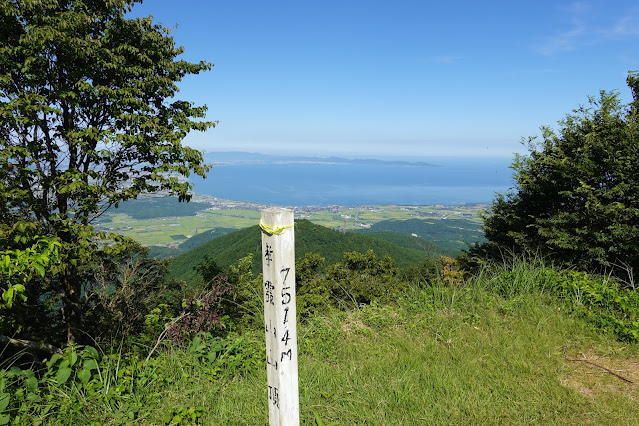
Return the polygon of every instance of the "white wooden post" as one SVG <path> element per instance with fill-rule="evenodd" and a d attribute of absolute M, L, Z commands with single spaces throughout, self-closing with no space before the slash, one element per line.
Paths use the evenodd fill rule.
<path fill-rule="evenodd" d="M 261 211 L 263 277 L 266 350 L 269 421 L 270 426 L 278 426 L 299 425 L 298 371 L 295 284 L 294 225 L 293 210 L 278 208 L 270 208 Z"/>

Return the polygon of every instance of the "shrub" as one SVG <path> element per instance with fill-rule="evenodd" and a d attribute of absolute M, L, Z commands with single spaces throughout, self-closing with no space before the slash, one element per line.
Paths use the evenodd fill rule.
<path fill-rule="evenodd" d="M 616 280 L 592 275 L 582 272 L 570 270 L 563 272 L 552 280 L 551 290 L 555 294 L 570 301 L 575 313 L 584 318 L 599 330 L 613 334 L 622 341 L 639 341 L 639 293 L 628 289 L 621 288 Z"/>
<path fill-rule="evenodd" d="M 554 259 L 586 270 L 597 271 L 615 264 L 627 265 L 636 270 L 639 266 L 639 152 L 639 73 L 630 73 L 627 81 L 632 92 L 633 102 L 626 106 L 621 104 L 617 94 L 602 91 L 598 99 L 590 98 L 588 107 L 580 107 L 562 121 L 557 132 L 543 127 L 543 142 L 536 144 L 533 139 L 529 140 L 530 156 L 516 156 L 512 166 L 516 185 L 513 191 L 498 196 L 484 217 L 486 237 L 490 242 L 479 250 L 486 254 L 498 254 L 499 249 L 513 249 L 517 251 L 538 250 L 552 255 Z"/>

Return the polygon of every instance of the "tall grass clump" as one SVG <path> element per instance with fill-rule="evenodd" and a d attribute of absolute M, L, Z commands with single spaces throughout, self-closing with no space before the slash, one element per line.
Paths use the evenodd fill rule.
<path fill-rule="evenodd" d="M 542 256 L 533 254 L 505 256 L 501 262 L 484 264 L 470 280 L 472 286 L 478 286 L 508 299 L 514 299 L 528 295 L 544 295 L 553 298 L 556 303 L 561 303 L 575 315 L 583 319 L 598 331 L 612 334 L 621 340 L 632 342 L 639 340 L 639 293 L 620 280 L 609 274 L 596 274 L 555 266 Z"/>
<path fill-rule="evenodd" d="M 474 282 L 478 285 L 495 292 L 507 298 L 512 298 L 522 294 L 529 294 L 533 292 L 543 292 L 547 290 L 549 286 L 549 279 L 556 270 L 554 265 L 548 263 L 546 258 L 538 254 L 525 254 L 523 255 L 507 255 L 499 262 L 484 264 L 478 273 L 474 278 Z"/>

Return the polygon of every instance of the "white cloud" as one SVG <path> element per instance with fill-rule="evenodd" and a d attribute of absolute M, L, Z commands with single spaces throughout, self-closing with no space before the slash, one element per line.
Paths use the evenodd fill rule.
<path fill-rule="evenodd" d="M 565 21 L 569 23 L 566 29 L 557 30 L 553 35 L 547 37 L 540 43 L 533 48 L 542 55 L 548 55 L 575 50 L 590 45 L 602 43 L 608 40 L 627 40 L 639 37 L 639 10 L 635 9 L 629 10 L 615 10 L 616 16 L 612 16 L 609 22 L 603 22 L 607 16 L 600 11 L 594 10 L 588 2 L 576 2 L 559 10 L 566 13 Z"/>
<path fill-rule="evenodd" d="M 625 16 L 617 21 L 616 25 L 605 33 L 610 38 L 631 38 L 639 36 L 639 17 L 635 16 Z"/>
<path fill-rule="evenodd" d="M 584 25 L 580 25 L 567 31 L 563 31 L 559 32 L 553 36 L 547 37 L 545 41 L 535 49 L 540 53 L 546 55 L 551 55 L 560 52 L 575 50 L 576 48 L 584 43 L 588 33 Z"/>

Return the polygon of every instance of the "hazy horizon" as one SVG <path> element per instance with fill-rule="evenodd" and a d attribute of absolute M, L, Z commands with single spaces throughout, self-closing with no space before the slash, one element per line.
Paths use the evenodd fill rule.
<path fill-rule="evenodd" d="M 303 158 L 326 159 L 332 157 L 342 158 L 350 160 L 369 160 L 392 161 L 421 162 L 431 163 L 436 160 L 442 160 L 447 162 L 454 161 L 464 161 L 469 160 L 478 161 L 495 159 L 506 161 L 511 161 L 514 155 L 497 155 L 493 156 L 483 155 L 432 155 L 380 154 L 373 154 L 362 152 L 353 153 L 321 152 L 317 154 L 300 153 L 296 154 L 289 152 L 272 152 L 244 151 L 229 149 L 227 150 L 204 151 L 204 156 L 207 161 L 215 160 L 216 154 L 221 154 L 226 155 L 235 154 L 238 156 L 237 160 L 246 160 L 242 155 L 270 157 L 283 159 L 290 158 Z"/>

